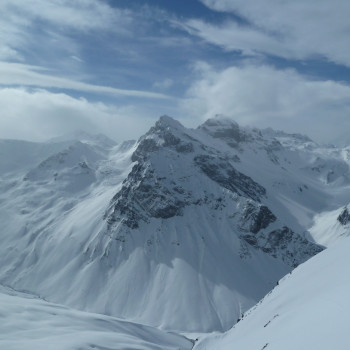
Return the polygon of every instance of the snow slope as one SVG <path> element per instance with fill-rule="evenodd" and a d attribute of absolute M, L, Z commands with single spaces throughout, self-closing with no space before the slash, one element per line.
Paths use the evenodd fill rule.
<path fill-rule="evenodd" d="M 138 141 L 114 146 L 100 137 L 73 141 L 42 160 L 36 158 L 32 165 L 0 183 L 0 217 L 2 224 L 0 254 L 0 282 L 19 290 L 27 290 L 55 302 L 83 310 L 97 312 L 171 330 L 188 332 L 226 330 L 235 323 L 240 314 L 255 304 L 288 272 L 323 249 L 312 241 L 308 230 L 317 214 L 344 206 L 349 195 L 348 161 L 341 150 L 321 147 L 299 136 L 240 127 L 232 121 L 221 118 L 210 119 L 196 130 L 187 129 L 173 119 L 164 116 Z"/>
<path fill-rule="evenodd" d="M 17 350 L 21 349 L 32 350 L 86 350 L 90 349 L 103 350 L 180 350 L 188 350 L 192 348 L 193 343 L 183 337 L 168 333 L 149 327 L 106 316 L 73 310 L 58 304 L 52 304 L 27 294 L 15 292 L 11 289 L 0 286 L 0 349 Z"/>
<path fill-rule="evenodd" d="M 194 350 L 226 350 L 231 349 L 250 350 L 261 349 L 272 350 L 292 350 L 297 349 L 304 350 L 327 350 L 331 349 L 346 350 L 350 348 L 349 327 L 350 295 L 350 279 L 348 271 L 350 267 L 349 259 L 350 239 L 345 237 L 344 239 L 300 266 L 280 281 L 278 285 L 260 302 L 246 313 L 241 321 L 225 334 L 216 334 L 203 339 L 195 346 Z"/>
<path fill-rule="evenodd" d="M 330 246 L 341 238 L 350 236 L 350 222 L 349 205 L 337 209 L 329 211 L 323 212 L 315 216 L 313 226 L 309 230 L 310 234 L 316 241 L 325 246 Z"/>
<path fill-rule="evenodd" d="M 49 144 L 45 143 L 40 143 L 16 140 L 0 140 L 0 176 L 13 176 L 14 174 L 18 175 L 30 169 L 33 165 L 38 163 L 50 156 L 69 146 L 72 142 L 53 142 Z"/>

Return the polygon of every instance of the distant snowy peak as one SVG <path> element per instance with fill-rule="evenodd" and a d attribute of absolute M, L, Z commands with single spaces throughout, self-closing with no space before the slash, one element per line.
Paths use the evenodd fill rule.
<path fill-rule="evenodd" d="M 271 128 L 265 128 L 267 129 L 262 129 L 260 130 L 263 136 L 266 137 L 271 138 L 275 138 L 279 140 L 284 143 L 291 145 L 292 143 L 299 144 L 312 144 L 316 146 L 317 144 L 311 139 L 307 136 L 302 134 L 294 133 L 287 133 L 283 131 L 277 130 L 275 130 Z"/>
<path fill-rule="evenodd" d="M 63 142 L 72 141 L 79 141 L 84 143 L 88 143 L 105 147 L 112 147 L 116 145 L 116 142 L 105 135 L 103 134 L 91 134 L 85 131 L 81 130 L 76 130 L 74 132 L 56 137 L 52 138 L 46 142 L 51 143 Z"/>
<path fill-rule="evenodd" d="M 207 133 L 212 137 L 222 139 L 226 141 L 229 145 L 233 147 L 237 147 L 240 142 L 249 141 L 253 139 L 252 135 L 244 129 L 240 127 L 237 123 L 230 119 L 222 116 L 218 115 L 214 118 L 209 119 L 197 128 Z"/>
<path fill-rule="evenodd" d="M 55 176 L 59 175 L 57 174 L 64 169 L 71 169 L 79 165 L 81 168 L 86 170 L 91 168 L 93 169 L 97 161 L 101 159 L 101 154 L 98 153 L 94 148 L 87 144 L 78 141 L 71 145 L 67 148 L 49 157 L 45 160 L 40 163 L 37 167 L 32 169 L 28 173 L 25 177 L 25 179 L 30 180 L 41 179 L 51 175 Z"/>

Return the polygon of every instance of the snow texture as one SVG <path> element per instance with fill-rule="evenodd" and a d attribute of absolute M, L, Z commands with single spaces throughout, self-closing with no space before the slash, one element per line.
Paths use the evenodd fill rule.
<path fill-rule="evenodd" d="M 325 251 L 296 268 L 293 272 L 282 279 L 279 283 L 261 302 L 245 313 L 243 319 L 225 334 L 216 334 L 202 338 L 200 342 L 195 345 L 194 350 L 227 350 L 231 349 L 250 350 L 257 349 L 278 350 L 282 349 L 287 350 L 301 349 L 314 350 L 327 350 L 331 349 L 346 350 L 350 348 L 349 330 L 350 290 L 350 280 L 348 272 L 350 266 L 349 261 L 350 239 L 346 238 Z"/>
<path fill-rule="evenodd" d="M 8 288 L 0 286 L 0 348 L 8 350 L 87 350 L 91 349 L 100 350 L 189 350 L 193 347 L 193 343 L 183 337 L 168 333 L 149 327 L 102 315 L 76 311 L 60 305 L 49 303 L 24 293 L 15 292 Z"/>

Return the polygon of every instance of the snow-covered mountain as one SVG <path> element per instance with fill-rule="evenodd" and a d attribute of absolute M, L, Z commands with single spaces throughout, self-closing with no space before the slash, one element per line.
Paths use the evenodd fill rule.
<path fill-rule="evenodd" d="M 195 130 L 186 128 L 171 118 L 164 116 L 137 142 L 131 141 L 116 145 L 102 137 L 68 137 L 33 146 L 38 151 L 23 150 L 25 155 L 22 168 L 18 163 L 21 158 L 21 142 L 14 141 L 18 150 L 15 160 L 2 165 L 2 180 L 0 184 L 0 217 L 2 224 L 0 254 L 0 282 L 18 290 L 24 290 L 44 297 L 48 300 L 78 309 L 111 315 L 169 330 L 186 332 L 223 331 L 229 329 L 245 310 L 250 308 L 275 286 L 277 281 L 297 266 L 324 249 L 323 245 L 345 235 L 342 230 L 327 231 L 319 237 L 317 228 L 325 215 L 333 215 L 328 221 L 335 219 L 349 202 L 350 180 L 348 149 L 319 146 L 306 137 L 268 130 L 241 127 L 232 121 L 221 117 L 210 119 Z M 3 140 L 2 158 L 9 159 L 14 146 Z"/>
<path fill-rule="evenodd" d="M 349 329 L 349 317 L 350 303 L 349 299 L 350 287 L 349 269 L 350 265 L 349 257 L 350 239 L 346 238 L 300 266 L 281 280 L 277 286 L 260 302 L 246 313 L 242 318 L 231 330 L 224 334 L 216 334 L 206 337 L 196 344 L 193 350 L 227 350 L 231 349 L 250 350 L 255 349 L 278 350 L 282 349 L 287 350 L 301 349 L 314 350 L 327 350 L 331 349 L 346 350 L 350 348 Z"/>

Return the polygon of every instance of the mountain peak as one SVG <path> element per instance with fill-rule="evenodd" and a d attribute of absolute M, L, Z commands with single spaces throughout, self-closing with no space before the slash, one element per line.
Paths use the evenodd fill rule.
<path fill-rule="evenodd" d="M 177 129 L 182 129 L 184 128 L 182 124 L 178 121 L 173 118 L 166 115 L 162 115 L 156 123 L 154 127 L 164 129 L 168 128 Z"/>
<path fill-rule="evenodd" d="M 200 130 L 202 130 L 211 136 L 217 138 L 225 140 L 229 145 L 233 147 L 237 147 L 240 142 L 249 140 L 250 138 L 247 132 L 239 126 L 236 122 L 229 118 L 222 115 L 217 115 L 213 118 L 210 118 L 197 128 Z"/>
<path fill-rule="evenodd" d="M 202 126 L 211 127 L 234 127 L 232 126 L 239 128 L 239 125 L 232 119 L 224 115 L 220 114 L 217 114 L 213 117 L 215 118 L 210 118 L 203 123 L 200 127 Z"/>
<path fill-rule="evenodd" d="M 74 141 L 79 141 L 85 143 L 100 144 L 106 146 L 111 147 L 116 145 L 116 142 L 105 135 L 101 133 L 93 134 L 91 134 L 83 130 L 75 130 L 76 131 L 56 137 L 52 138 L 47 141 L 49 143 L 65 142 Z"/>

